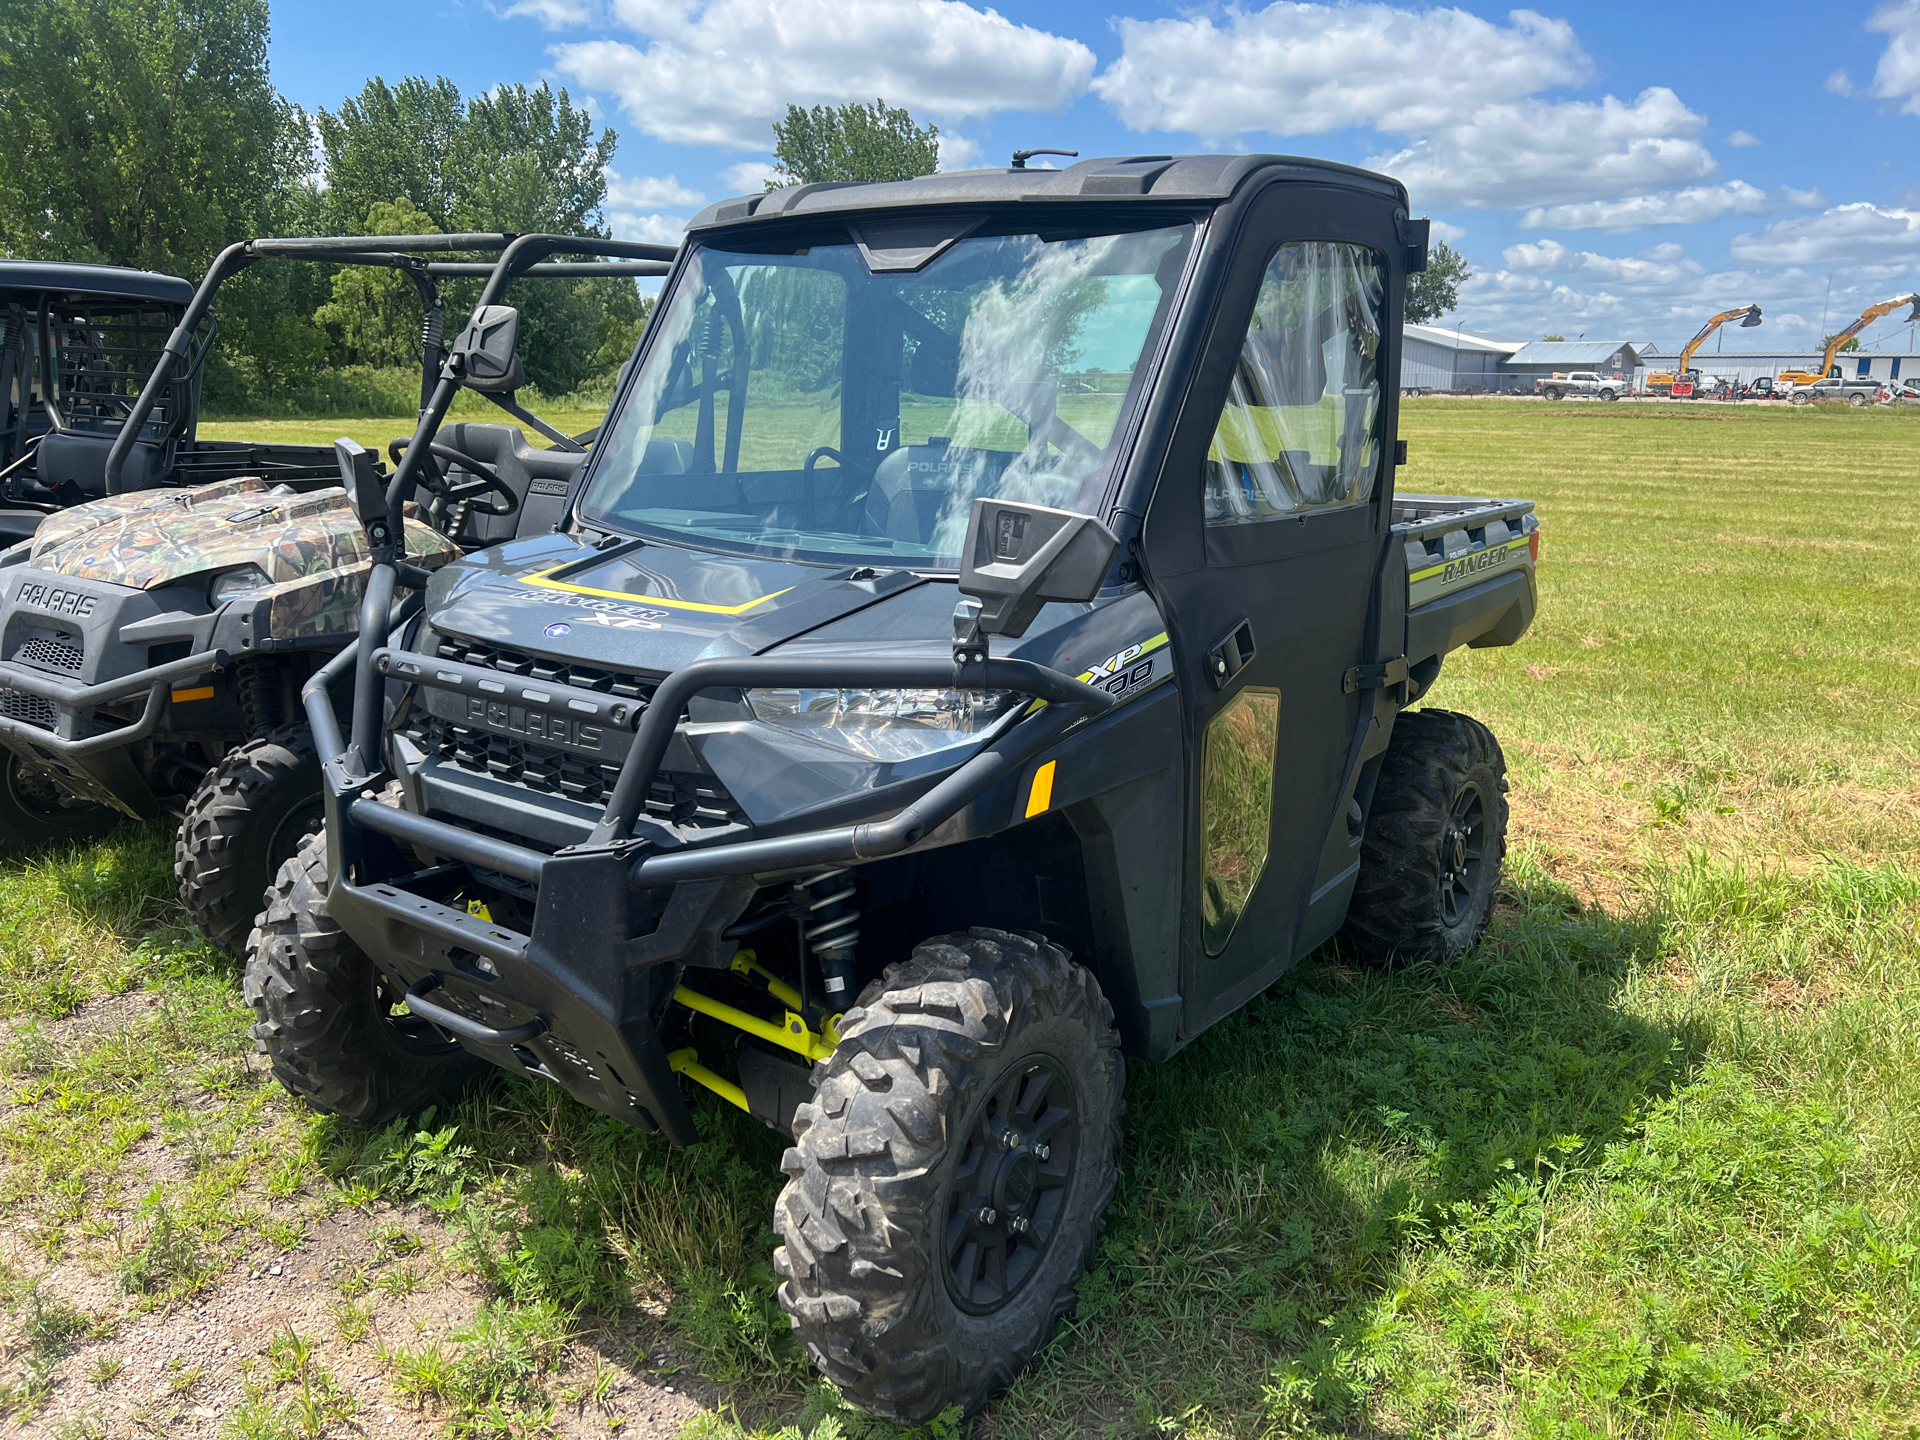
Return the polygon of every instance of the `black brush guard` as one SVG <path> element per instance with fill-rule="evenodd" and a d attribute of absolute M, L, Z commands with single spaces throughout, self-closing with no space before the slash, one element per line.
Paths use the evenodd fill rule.
<path fill-rule="evenodd" d="M 410 1008 L 499 1065 L 552 1079 L 590 1106 L 685 1144 L 697 1138 L 654 1023 L 674 973 L 656 981 L 655 966 L 725 968 L 736 947 L 721 933 L 743 913 L 762 877 L 865 862 L 909 849 L 1058 740 L 1070 727 L 1117 704 L 1114 696 L 1032 661 L 990 659 L 958 667 L 943 659 L 750 657 L 697 661 L 663 680 L 648 703 L 535 681 L 386 646 L 365 653 L 370 679 L 451 691 L 635 732 L 598 826 L 588 842 L 548 854 L 380 802 L 371 793 L 387 772 L 358 763 L 367 750 L 348 744 L 336 721 L 329 688 L 358 658 L 356 646 L 308 682 L 305 701 L 327 774 L 331 873 L 328 909 L 392 980 L 404 983 Z M 1048 703 L 1013 724 L 906 807 L 887 817 L 769 839 L 678 846 L 672 833 L 640 820 L 640 811 L 690 698 L 705 690 L 779 687 L 1010 690 Z M 445 861 L 536 887 L 532 933 L 521 933 L 375 877 L 378 861 L 370 834 L 439 862 L 418 873 L 438 877 Z M 655 892 L 667 892 L 656 924 Z"/>

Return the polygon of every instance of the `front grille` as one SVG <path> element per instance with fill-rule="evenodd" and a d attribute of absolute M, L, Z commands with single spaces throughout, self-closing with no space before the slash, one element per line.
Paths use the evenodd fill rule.
<path fill-rule="evenodd" d="M 77 675 L 83 670 L 84 653 L 81 648 L 56 640 L 34 636 L 26 641 L 13 656 L 15 661 L 40 668 L 47 668 Z"/>
<path fill-rule="evenodd" d="M 498 647 L 463 641 L 454 637 L 442 637 L 434 652 L 439 658 L 464 662 L 547 683 L 612 694 L 643 701 L 650 698 L 658 684 L 658 678 L 571 664 Z"/>
<path fill-rule="evenodd" d="M 9 689 L 0 689 L 0 715 L 51 731 L 55 728 L 56 720 L 55 706 L 50 700 Z"/>
<path fill-rule="evenodd" d="M 482 776 L 593 806 L 604 805 L 618 777 L 619 766 L 512 735 L 461 724 L 416 707 L 402 731 L 427 756 Z M 566 685 L 635 699 L 644 707 L 659 679 L 565 663 L 443 636 L 433 651 L 440 658 L 479 665 L 555 685 Z M 707 775 L 663 773 L 656 777 L 644 808 L 655 820 L 704 828 L 745 823 L 744 813 L 717 780 Z"/>

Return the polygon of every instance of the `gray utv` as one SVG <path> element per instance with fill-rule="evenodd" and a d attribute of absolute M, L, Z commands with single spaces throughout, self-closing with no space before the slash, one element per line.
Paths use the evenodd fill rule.
<path fill-rule="evenodd" d="M 326 776 L 326 830 L 282 870 L 253 939 L 246 980 L 256 1039 L 284 1084 L 319 1108 L 369 1126 L 449 1099 L 491 1066 L 556 1084 L 586 1105 L 682 1144 L 698 1140 L 691 1086 L 792 1136 L 776 1218 L 781 1300 L 813 1361 L 859 1404 L 904 1421 L 980 1404 L 1034 1353 L 1072 1302 L 1113 1193 L 1125 1060 L 1162 1062 L 1329 939 L 1377 961 L 1449 961 L 1477 942 L 1496 896 L 1508 812 L 1499 744 L 1465 715 L 1409 709 L 1457 647 L 1513 644 L 1534 616 L 1537 527 L 1528 502 L 1394 494 L 1398 371 L 1404 282 L 1424 264 L 1427 232 L 1396 181 L 1328 163 L 1260 156 L 1091 160 L 1058 172 L 992 170 L 873 185 L 792 187 L 716 205 L 695 220 L 563 525 L 412 575 L 394 527 L 458 377 L 443 382 L 385 490 L 342 454 L 375 555 L 359 640 L 305 687 Z M 424 584 L 422 612 L 390 622 L 395 585 Z M 352 726 L 336 725 L 332 693 L 356 676 Z M 514 314 L 483 309 L 504 348 Z"/>
<path fill-rule="evenodd" d="M 213 451 L 145 438 L 185 413 L 209 335 L 206 317 L 221 283 L 263 259 L 397 268 L 415 283 L 424 309 L 421 403 L 427 405 L 447 360 L 439 284 L 449 276 L 491 276 L 494 263 L 427 257 L 503 251 L 510 235 L 259 239 L 226 250 L 149 347 L 157 357 L 133 396 L 126 368 L 106 370 L 97 389 L 84 393 L 57 362 L 51 400 L 63 429 L 47 431 L 35 450 L 43 480 L 53 456 L 91 455 L 100 497 L 35 520 L 31 535 L 0 555 L 0 851 L 100 835 L 127 816 L 181 815 L 175 867 L 187 913 L 218 945 L 240 955 L 273 874 L 321 822 L 319 762 L 298 701 L 300 685 L 355 634 L 370 560 L 366 537 L 340 486 L 335 447 L 308 447 L 307 467 L 241 465 L 265 458 L 244 446 Z M 451 424 L 432 438 L 417 504 L 405 520 L 415 570 L 431 569 L 463 551 L 549 530 L 565 515 L 589 437 L 567 437 L 517 404 L 518 370 L 504 371 L 481 389 L 554 444 L 536 450 L 516 425 Z M 512 277 L 664 273 L 671 249 L 555 237 L 571 250 L 642 257 L 643 264 L 565 261 L 532 267 L 527 247 Z M 89 393 L 116 418 L 115 436 L 80 435 L 75 394 Z M 76 329 L 72 302 L 52 309 L 66 334 Z M 208 483 L 158 485 L 188 473 Z"/>

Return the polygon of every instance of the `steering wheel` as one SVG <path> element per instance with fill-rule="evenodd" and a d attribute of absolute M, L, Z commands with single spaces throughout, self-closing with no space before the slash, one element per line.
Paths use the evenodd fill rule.
<path fill-rule="evenodd" d="M 429 443 L 429 463 L 423 466 L 418 483 L 430 493 L 447 502 L 467 501 L 473 514 L 500 517 L 515 514 L 521 506 L 520 496 L 491 466 L 456 448 L 439 441 Z M 389 443 L 389 457 L 397 467 L 411 439 L 396 438 Z M 470 478 L 454 481 L 444 467 L 434 464 L 434 459 L 454 464 L 470 472 Z M 498 497 L 493 505 L 472 504 L 477 495 L 490 493 Z"/>
<path fill-rule="evenodd" d="M 847 456 L 835 447 L 827 446 L 819 446 L 810 451 L 806 457 L 803 466 L 803 472 L 810 477 L 819 459 L 832 458 L 840 467 L 847 467 L 851 464 Z"/>

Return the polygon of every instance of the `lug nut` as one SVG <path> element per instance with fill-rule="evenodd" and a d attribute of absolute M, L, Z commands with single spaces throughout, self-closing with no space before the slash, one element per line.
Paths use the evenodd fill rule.
<path fill-rule="evenodd" d="M 1009 1227 L 1014 1233 L 1024 1234 L 1028 1231 L 1030 1224 L 1029 1218 L 1025 1216 L 1016 1216 L 1009 1220 Z"/>
<path fill-rule="evenodd" d="M 1042 1141 L 1032 1146 L 1032 1152 L 1035 1158 L 1044 1163 L 1050 1159 L 1050 1146 Z"/>
<path fill-rule="evenodd" d="M 997 1213 L 991 1206 L 983 1206 L 975 1213 L 980 1224 L 990 1226 L 997 1221 Z"/>
<path fill-rule="evenodd" d="M 1009 1150 L 1017 1148 L 1021 1141 L 1020 1134 L 1009 1128 L 1002 1136 L 1002 1143 Z"/>

